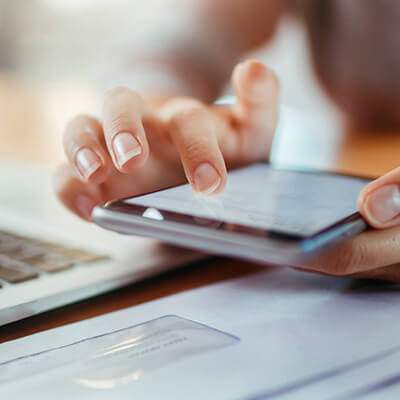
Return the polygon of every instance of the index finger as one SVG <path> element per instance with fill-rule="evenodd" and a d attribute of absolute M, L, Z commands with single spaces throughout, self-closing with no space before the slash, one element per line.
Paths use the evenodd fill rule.
<path fill-rule="evenodd" d="M 103 112 L 104 122 L 103 120 L 104 134 L 108 149 L 116 168 L 121 172 L 127 173 L 144 164 L 148 157 L 149 153 L 149 147 L 142 121 L 145 110 L 145 105 L 143 99 L 136 93 L 126 88 L 117 88 L 108 92 L 105 97 Z"/>

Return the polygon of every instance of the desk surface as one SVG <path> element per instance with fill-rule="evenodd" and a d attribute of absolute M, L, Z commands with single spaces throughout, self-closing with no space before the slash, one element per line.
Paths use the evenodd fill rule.
<path fill-rule="evenodd" d="M 0 155 L 24 160 L 37 161 L 53 166 L 60 162 L 62 157 L 61 140 L 62 127 L 70 117 L 85 110 L 90 112 L 97 109 L 98 95 L 86 87 L 70 85 L 42 85 L 23 82 L 0 77 Z M 265 267 L 227 259 L 213 259 L 188 266 L 176 271 L 91 299 L 15 323 L 0 328 L 0 343 L 30 334 L 99 315 L 219 281 L 256 272 Z M 329 145 L 332 150 L 328 168 L 365 175 L 378 175 L 396 166 L 400 145 L 400 135 L 378 134 L 363 134 L 348 133 L 337 136 L 337 147 Z M 319 138 L 319 145 L 323 144 Z"/>

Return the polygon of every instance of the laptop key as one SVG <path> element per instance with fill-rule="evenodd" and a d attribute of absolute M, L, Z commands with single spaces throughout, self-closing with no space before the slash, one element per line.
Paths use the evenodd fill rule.
<path fill-rule="evenodd" d="M 42 254 L 37 257 L 33 258 L 26 262 L 30 265 L 39 269 L 46 272 L 53 273 L 65 270 L 70 268 L 74 266 L 74 261 L 69 258 L 54 254 L 48 253 L 46 254 Z"/>
<path fill-rule="evenodd" d="M 21 245 L 23 246 L 4 252 L 7 256 L 16 260 L 23 261 L 28 261 L 31 259 L 35 258 L 44 254 L 44 250 L 39 248 L 35 246 L 27 245 Z"/>
<path fill-rule="evenodd" d="M 73 248 L 69 248 L 60 246 L 52 248 L 54 249 L 51 250 L 61 255 L 65 256 L 74 260 L 77 262 L 86 263 L 92 263 L 98 261 L 103 260 L 107 258 L 106 256 L 100 255 L 84 250 Z"/>
<path fill-rule="evenodd" d="M 0 231 L 0 255 L 4 255 L 10 258 L 41 270 L 45 272 L 54 273 L 68 269 L 79 263 L 90 264 L 102 260 L 109 259 L 109 257 L 81 249 L 64 246 L 60 244 L 43 241 L 36 239 L 19 236 L 8 232 Z"/>
<path fill-rule="evenodd" d="M 97 254 L 89 251 L 65 246 L 53 243 L 47 243 L 43 242 L 38 245 L 44 248 L 48 249 L 49 251 L 73 260 L 79 263 L 91 263 L 102 260 L 108 259 L 109 257 L 102 255 Z"/>
<path fill-rule="evenodd" d="M 0 279 L 4 280 L 11 283 L 18 283 L 37 278 L 39 274 L 34 271 L 28 269 L 23 267 L 20 262 L 10 259 L 5 256 L 0 256 Z"/>
<path fill-rule="evenodd" d="M 0 253 L 6 253 L 13 250 L 17 249 L 21 246 L 20 242 L 17 238 L 10 236 L 7 235 L 2 232 L 0 232 Z"/>

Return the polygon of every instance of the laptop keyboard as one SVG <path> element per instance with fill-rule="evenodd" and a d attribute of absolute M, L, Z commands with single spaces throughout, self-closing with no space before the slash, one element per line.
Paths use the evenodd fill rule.
<path fill-rule="evenodd" d="M 0 231 L 0 280 L 12 284 L 16 284 L 37 278 L 48 273 L 52 274 L 72 268 L 78 264 L 91 264 L 109 257 L 97 254 L 84 250 L 65 246 L 55 243 L 41 241 L 34 239 L 13 234 L 8 232 Z M 0 281 L 0 290 L 5 286 Z"/>

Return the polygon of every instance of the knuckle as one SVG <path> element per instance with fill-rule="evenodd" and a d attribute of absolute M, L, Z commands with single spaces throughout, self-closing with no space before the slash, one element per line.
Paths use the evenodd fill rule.
<path fill-rule="evenodd" d="M 358 271 L 362 267 L 367 266 L 367 262 L 370 263 L 370 260 L 367 260 L 366 253 L 365 249 L 361 244 L 356 246 L 345 246 L 338 251 L 332 253 L 333 257 L 330 267 L 330 272 L 332 275 L 345 277 L 353 274 Z"/>
<path fill-rule="evenodd" d="M 186 144 L 184 151 L 185 151 L 187 157 L 194 161 L 199 161 L 203 160 L 206 156 L 206 155 L 210 153 L 209 148 L 205 143 L 199 140 L 195 140 L 197 141 L 192 141 Z"/>
<path fill-rule="evenodd" d="M 125 131 L 130 130 L 133 123 L 132 119 L 132 115 L 130 112 L 126 111 L 121 111 L 116 115 L 111 118 L 107 124 L 107 128 L 112 135 Z"/>

